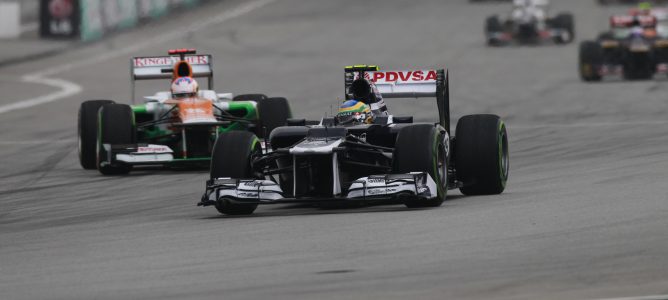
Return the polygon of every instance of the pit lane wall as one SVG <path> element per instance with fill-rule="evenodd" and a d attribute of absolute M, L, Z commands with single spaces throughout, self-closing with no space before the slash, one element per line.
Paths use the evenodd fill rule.
<path fill-rule="evenodd" d="M 78 39 L 85 41 L 93 41 L 101 38 L 107 34 L 116 31 L 131 28 L 161 18 L 173 11 L 187 9 L 198 5 L 205 0 L 40 0 L 40 33 L 42 37 Z"/>

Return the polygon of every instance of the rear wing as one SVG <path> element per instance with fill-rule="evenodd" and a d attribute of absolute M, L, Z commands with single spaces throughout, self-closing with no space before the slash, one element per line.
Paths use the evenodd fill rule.
<path fill-rule="evenodd" d="M 657 18 L 652 15 L 647 16 L 643 15 L 635 15 L 637 16 L 629 15 L 614 15 L 610 17 L 610 28 L 625 28 L 637 25 L 644 27 L 651 27 L 655 26 L 657 22 Z"/>
<path fill-rule="evenodd" d="M 352 99 L 352 94 L 348 91 L 354 80 L 362 76 L 374 83 L 377 87 L 383 98 L 414 98 L 435 97 L 439 112 L 439 123 L 450 133 L 449 86 L 448 72 L 444 69 L 416 70 L 386 71 L 378 70 L 377 66 L 358 65 L 345 68 L 345 90 L 346 100 Z"/>
<path fill-rule="evenodd" d="M 135 88 L 135 81 L 140 80 L 171 79 L 174 77 L 175 65 L 183 60 L 189 64 L 192 72 L 190 76 L 198 78 L 207 78 L 207 89 L 213 89 L 213 60 L 211 55 L 207 54 L 195 54 L 195 50 L 187 50 L 170 50 L 170 56 L 135 57 L 130 60 L 132 95 L 132 100 L 134 104 Z"/>

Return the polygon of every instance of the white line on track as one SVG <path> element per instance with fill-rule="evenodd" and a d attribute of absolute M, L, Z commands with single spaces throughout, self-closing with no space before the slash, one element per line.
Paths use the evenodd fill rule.
<path fill-rule="evenodd" d="M 599 300 L 668 300 L 668 295 L 653 295 L 651 296 L 646 296 L 632 297 L 618 298 L 614 298 L 596 299 Z"/>
<path fill-rule="evenodd" d="M 48 77 L 66 71 L 122 56 L 153 45 L 182 37 L 207 27 L 221 23 L 233 18 L 239 17 L 273 2 L 277 0 L 257 0 L 239 6 L 208 19 L 201 22 L 194 23 L 183 29 L 162 34 L 134 45 L 117 50 L 108 52 L 74 63 L 70 63 L 57 66 L 38 72 L 33 73 L 22 76 L 22 81 L 30 83 L 40 83 L 59 88 L 59 91 L 38 97 L 19 101 L 9 104 L 0 106 L 0 114 L 6 113 L 12 111 L 31 107 L 60 100 L 74 95 L 82 91 L 82 87 L 72 82 L 61 79 Z"/>

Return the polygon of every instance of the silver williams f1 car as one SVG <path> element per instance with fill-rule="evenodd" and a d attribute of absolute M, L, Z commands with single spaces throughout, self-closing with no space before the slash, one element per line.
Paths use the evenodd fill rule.
<path fill-rule="evenodd" d="M 508 175 L 508 143 L 505 125 L 498 116 L 485 114 L 465 116 L 458 120 L 455 137 L 451 134 L 450 123 L 448 74 L 445 70 L 379 71 L 376 66 L 358 65 L 346 68 L 346 99 L 353 99 L 352 87 L 364 79 L 374 83 L 378 92 L 385 98 L 435 98 L 440 118 L 434 123 L 413 123 L 413 117 L 401 117 L 388 114 L 375 117 L 371 123 L 354 124 L 341 122 L 338 118 L 324 118 L 319 122 L 291 119 L 287 126 L 275 128 L 268 139 L 269 144 L 263 152 L 257 137 L 250 132 L 239 131 L 222 133 L 216 142 L 211 165 L 210 176 L 199 206 L 215 206 L 220 213 L 231 215 L 252 214 L 259 204 L 298 202 L 326 203 L 348 201 L 356 201 L 371 204 L 404 204 L 409 207 L 438 207 L 446 198 L 447 190 L 459 188 L 464 195 L 486 195 L 503 193 Z"/>

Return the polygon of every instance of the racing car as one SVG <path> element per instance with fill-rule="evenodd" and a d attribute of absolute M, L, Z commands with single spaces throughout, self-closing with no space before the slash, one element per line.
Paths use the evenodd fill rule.
<path fill-rule="evenodd" d="M 514 0 L 513 7 L 510 17 L 502 21 L 497 14 L 486 18 L 485 33 L 488 45 L 493 46 L 503 46 L 515 43 L 520 44 L 535 44 L 546 43 L 566 44 L 571 42 L 575 39 L 574 19 L 573 15 L 569 13 L 561 13 L 552 18 L 548 16 L 549 1 L 545 0 Z"/>
<path fill-rule="evenodd" d="M 638 79 L 650 79 L 656 74 L 668 74 L 668 39 L 657 34 L 656 27 L 656 17 L 649 15 L 617 15 L 610 18 L 611 31 L 600 34 L 597 40 L 591 41 L 584 41 L 580 44 L 579 55 L 579 70 L 582 80 L 590 82 L 599 81 L 606 77 L 620 77 L 631 80 Z"/>
<path fill-rule="evenodd" d="M 145 57 L 133 57 L 131 63 L 132 105 L 122 104 L 109 100 L 88 100 L 80 105 L 78 116 L 79 161 L 83 169 L 96 169 L 104 175 L 127 174 L 134 166 L 209 167 L 213 146 L 218 135 L 225 132 L 238 130 L 252 132 L 263 138 L 276 127 L 284 125 L 291 114 L 287 99 L 279 97 L 269 98 L 261 94 L 233 95 L 229 93 L 217 94 L 213 89 L 213 67 L 211 55 L 198 55 L 194 49 L 175 49 L 168 52 L 169 56 Z M 170 79 L 176 84 L 176 78 L 191 82 L 196 78 L 207 78 L 208 89 L 199 90 L 188 98 L 175 99 L 171 91 L 158 92 L 145 98 L 143 104 L 135 104 L 135 80 Z"/>
<path fill-rule="evenodd" d="M 329 203 L 403 204 L 409 207 L 436 207 L 441 205 L 449 189 L 459 189 L 464 195 L 489 195 L 502 193 L 505 189 L 509 168 L 508 139 L 505 124 L 497 115 L 485 114 L 463 116 L 458 120 L 454 138 L 450 129 L 449 88 L 448 72 L 444 69 L 397 71 L 380 71 L 377 66 L 356 65 L 345 68 L 346 99 L 353 99 L 352 87 L 364 79 L 374 82 L 383 98 L 435 98 L 439 117 L 434 123 L 413 123 L 413 117 L 389 115 L 376 116 L 371 123 L 347 123 L 331 117 L 322 118 L 319 122 L 291 119 L 286 126 L 275 128 L 270 135 L 268 148 L 263 151 L 256 136 L 252 132 L 235 131 L 221 134 L 216 142 L 208 181 L 199 206 L 214 206 L 220 213 L 230 215 L 252 214 L 259 204 L 302 202 L 318 205 Z"/>

